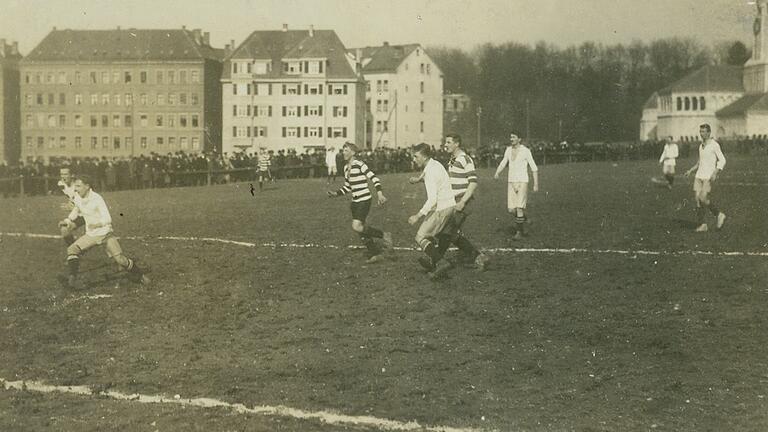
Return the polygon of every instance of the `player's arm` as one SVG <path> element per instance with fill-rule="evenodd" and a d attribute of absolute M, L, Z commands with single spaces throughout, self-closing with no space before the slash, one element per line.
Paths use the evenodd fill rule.
<path fill-rule="evenodd" d="M 463 165 L 461 161 L 456 162 L 459 166 L 465 169 L 468 181 L 468 185 L 466 190 L 461 199 L 457 202 L 455 207 L 457 211 L 462 211 L 473 195 L 478 186 L 477 177 L 474 165 L 470 158 L 468 158 L 463 161 L 466 165 Z"/>
<path fill-rule="evenodd" d="M 345 180 L 343 186 L 339 189 L 335 191 L 328 191 L 327 194 L 330 198 L 341 196 L 351 192 L 351 185 L 348 180 L 345 176 Z"/>
<path fill-rule="evenodd" d="M 498 179 L 501 172 L 508 163 L 510 159 L 510 154 L 511 152 L 508 147 L 505 151 L 504 156 L 502 160 L 497 168 L 495 173 L 494 176 L 495 179 Z"/>
<path fill-rule="evenodd" d="M 691 175 L 691 173 L 698 169 L 700 161 L 697 160 L 697 163 L 688 170 L 685 172 L 685 176 L 687 177 Z"/>
<path fill-rule="evenodd" d="M 423 181 L 424 175 L 424 171 L 422 170 L 418 177 L 410 177 L 409 179 L 409 183 L 413 184 L 418 183 Z"/>
<path fill-rule="evenodd" d="M 721 150 L 719 143 L 715 148 L 715 152 L 717 159 L 716 164 L 716 168 L 710 180 L 710 181 L 714 182 L 717 178 L 722 170 L 724 169 L 726 162 L 725 157 Z"/>
<path fill-rule="evenodd" d="M 383 193 L 380 179 L 376 176 L 374 172 L 368 168 L 367 164 L 363 162 L 360 167 L 361 172 L 372 182 L 376 191 L 377 197 L 377 203 L 382 206 L 387 200 Z"/>

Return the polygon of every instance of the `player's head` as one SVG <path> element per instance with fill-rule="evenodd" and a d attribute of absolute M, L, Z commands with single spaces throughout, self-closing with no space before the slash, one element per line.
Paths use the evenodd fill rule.
<path fill-rule="evenodd" d="M 514 133 L 511 133 L 510 136 L 510 144 L 511 146 L 515 146 L 519 145 L 521 141 L 518 135 Z"/>
<path fill-rule="evenodd" d="M 666 143 L 674 143 L 675 141 L 674 142 L 674 137 L 672 136 L 667 136 L 666 139 Z"/>
<path fill-rule="evenodd" d="M 711 133 L 711 128 L 709 124 L 708 123 L 704 123 L 700 125 L 699 130 L 700 135 L 702 139 L 702 140 L 706 140 L 710 137 Z"/>
<path fill-rule="evenodd" d="M 69 168 L 67 167 L 64 167 L 60 168 L 60 179 L 64 182 L 68 184 L 71 182 L 72 178 L 71 172 Z"/>
<path fill-rule="evenodd" d="M 354 155 L 358 153 L 359 149 L 358 149 L 357 145 L 351 142 L 345 142 L 342 148 L 342 152 L 345 160 L 350 160 Z"/>
<path fill-rule="evenodd" d="M 445 146 L 448 152 L 455 153 L 461 146 L 461 139 L 460 135 L 456 134 L 448 134 L 445 139 Z"/>
<path fill-rule="evenodd" d="M 424 143 L 420 143 L 413 147 L 413 159 L 419 167 L 424 167 L 429 160 L 433 155 L 432 149 L 428 144 Z"/>
<path fill-rule="evenodd" d="M 80 175 L 75 178 L 73 185 L 74 189 L 81 197 L 85 197 L 91 189 L 91 183 L 92 181 L 89 175 Z"/>

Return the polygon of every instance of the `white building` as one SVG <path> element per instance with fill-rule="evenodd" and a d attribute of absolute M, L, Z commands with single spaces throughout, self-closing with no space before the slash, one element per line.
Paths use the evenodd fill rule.
<path fill-rule="evenodd" d="M 371 148 L 386 147 L 393 148 L 410 146 L 423 142 L 436 146 L 440 146 L 443 135 L 443 75 L 439 68 L 419 44 L 393 45 L 384 42 L 383 46 L 352 49 L 348 51 L 361 63 L 366 85 L 366 104 L 367 110 L 366 133 L 366 145 Z"/>
<path fill-rule="evenodd" d="M 654 94 L 645 104 L 640 125 L 640 140 L 662 138 L 668 136 L 681 140 L 697 140 L 699 124 L 710 123 L 714 136 L 726 138 L 764 135 L 768 134 L 768 48 L 768 33 L 764 31 L 762 23 L 768 18 L 768 0 L 758 0 L 754 28 L 754 46 L 752 57 L 743 67 L 718 65 L 704 67 Z"/>
<path fill-rule="evenodd" d="M 338 148 L 346 141 L 362 144 L 364 133 L 364 109 L 365 103 L 364 82 L 357 72 L 355 63 L 333 30 L 290 30 L 284 25 L 282 31 L 255 31 L 226 58 L 221 79 L 223 94 L 223 151 L 231 153 L 238 151 L 255 152 L 260 148 L 277 151 L 291 149 L 301 153 L 306 149 L 332 146 Z"/>

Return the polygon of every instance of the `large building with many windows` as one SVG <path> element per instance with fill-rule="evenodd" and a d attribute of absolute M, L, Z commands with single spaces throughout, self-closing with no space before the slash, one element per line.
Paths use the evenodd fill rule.
<path fill-rule="evenodd" d="M 333 30 L 290 30 L 284 25 L 282 30 L 270 31 L 255 31 L 227 57 L 221 79 L 223 106 L 223 152 L 255 152 L 261 148 L 272 150 L 294 150 L 298 152 L 320 147 L 340 147 L 346 140 L 361 144 L 364 134 L 364 83 L 355 64 Z"/>
<path fill-rule="evenodd" d="M 20 158 L 20 93 L 19 62 L 22 57 L 18 50 L 18 42 L 6 43 L 6 39 L 0 39 L 0 163 L 4 162 L 9 163 L 14 162 Z"/>
<path fill-rule="evenodd" d="M 423 142 L 436 146 L 441 144 L 443 132 L 443 76 L 439 68 L 419 44 L 393 45 L 386 42 L 381 46 L 352 49 L 348 50 L 361 65 L 366 83 L 366 102 L 367 110 L 366 133 L 366 143 L 368 147 L 375 148 L 381 147 L 392 148 L 411 146 Z"/>
<path fill-rule="evenodd" d="M 197 29 L 151 30 L 128 29 L 104 30 L 58 30 L 54 28 L 34 50 L 20 62 L 21 86 L 21 157 L 28 159 L 59 157 L 123 157 L 154 153 L 220 151 L 221 109 L 220 77 L 223 52 L 210 46 L 208 33 Z"/>

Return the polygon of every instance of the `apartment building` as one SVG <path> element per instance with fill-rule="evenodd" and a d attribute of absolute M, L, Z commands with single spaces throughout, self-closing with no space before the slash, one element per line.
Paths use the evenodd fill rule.
<path fill-rule="evenodd" d="M 366 145 L 371 148 L 386 147 L 393 148 L 410 146 L 423 142 L 436 146 L 440 145 L 443 133 L 443 76 L 439 69 L 420 44 L 394 45 L 384 42 L 382 46 L 352 49 L 348 50 L 362 66 L 362 70 L 366 84 Z"/>
<path fill-rule="evenodd" d="M 6 43 L 6 39 L 0 39 L 0 162 L 12 163 L 18 160 L 20 156 L 20 88 L 19 61 L 23 58 L 19 52 L 17 42 Z"/>
<path fill-rule="evenodd" d="M 285 24 L 281 30 L 269 31 L 255 31 L 226 58 L 221 81 L 223 105 L 223 152 L 255 152 L 262 148 L 275 151 L 292 149 L 299 152 L 318 147 L 340 147 L 346 140 L 362 144 L 364 133 L 364 114 L 365 100 L 364 83 L 353 60 L 333 30 L 289 30 Z"/>
<path fill-rule="evenodd" d="M 221 109 L 221 90 L 218 83 L 224 51 L 211 48 L 209 41 L 209 33 L 185 28 L 168 30 L 119 29 L 113 30 L 59 30 L 55 28 L 20 63 L 21 87 L 22 157 L 29 159 L 60 157 L 123 157 L 154 153 L 220 151 Z"/>

